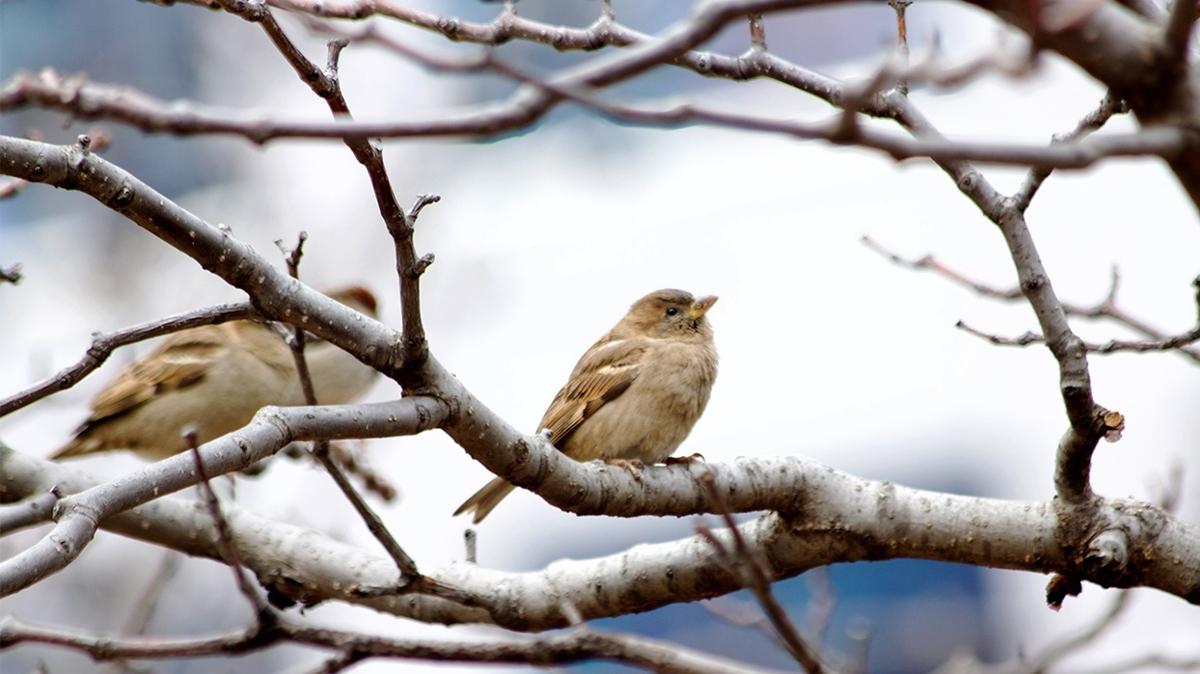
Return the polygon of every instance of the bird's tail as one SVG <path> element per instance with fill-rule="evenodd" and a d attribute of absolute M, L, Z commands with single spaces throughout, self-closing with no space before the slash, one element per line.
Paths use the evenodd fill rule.
<path fill-rule="evenodd" d="M 473 511 L 473 523 L 478 524 L 514 489 L 513 485 L 500 478 L 495 478 L 469 498 L 454 512 L 454 516 Z"/>
<path fill-rule="evenodd" d="M 66 458 L 71 458 L 101 450 L 102 442 L 98 439 L 81 434 L 56 450 L 48 456 L 49 459 L 55 461 Z"/>

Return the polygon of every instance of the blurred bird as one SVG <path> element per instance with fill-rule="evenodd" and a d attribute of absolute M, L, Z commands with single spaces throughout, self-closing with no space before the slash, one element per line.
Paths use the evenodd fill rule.
<path fill-rule="evenodd" d="M 163 459 L 185 449 L 184 429 L 194 429 L 201 444 L 246 425 L 262 406 L 306 404 L 289 345 L 269 325 L 243 320 L 185 330 L 168 336 L 157 349 L 131 365 L 93 399 L 90 416 L 76 431 L 76 437 L 51 455 L 52 460 L 110 450 L 129 449 L 150 460 Z M 306 348 L 306 358 L 319 404 L 345 404 L 366 393 L 378 373 L 341 349 L 327 342 L 314 342 Z M 376 317 L 376 298 L 363 287 L 348 287 L 327 293 L 330 297 L 365 315 Z"/>
<path fill-rule="evenodd" d="M 666 289 L 653 292 L 636 301 L 622 320 L 585 352 L 545 413 L 538 428 L 548 430 L 550 443 L 577 462 L 604 459 L 627 466 L 664 461 L 679 447 L 705 409 L 717 372 L 717 357 L 711 326 L 705 316 L 717 299 L 714 295 L 697 299 L 683 290 Z M 465 501 L 453 514 L 473 512 L 473 523 L 481 522 L 515 486 L 497 477 Z"/>

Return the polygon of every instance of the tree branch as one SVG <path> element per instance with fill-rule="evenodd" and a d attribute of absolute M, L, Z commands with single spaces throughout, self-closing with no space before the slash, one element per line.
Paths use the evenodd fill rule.
<path fill-rule="evenodd" d="M 1111 340 L 1105 344 L 1083 343 L 1087 351 L 1105 354 L 1126 351 L 1140 352 L 1162 350 L 1172 350 L 1200 364 L 1200 351 L 1184 347 L 1200 339 L 1200 326 L 1185 332 L 1170 336 L 1131 315 L 1117 305 L 1116 295 L 1119 284 L 1119 273 L 1114 269 L 1109 290 L 1104 299 L 1095 305 L 1083 305 L 1063 302 L 1062 306 L 1067 315 L 1096 319 L 1108 319 L 1149 337 L 1150 341 Z M 982 283 L 948 266 L 930 254 L 915 258 L 905 258 L 864 236 L 861 243 L 900 267 L 920 271 L 931 271 L 955 284 L 968 289 L 984 297 L 1009 302 L 1024 299 L 1019 287 L 999 288 Z M 1020 346 L 1045 342 L 1041 335 L 1029 332 L 1014 338 L 990 334 L 969 326 L 960 321 L 957 327 L 997 345 Z"/>
<path fill-rule="evenodd" d="M 586 620 L 643 611 L 673 603 L 698 600 L 736 591 L 742 585 L 701 537 L 644 545 L 603 558 L 559 561 L 544 570 L 512 574 L 458 561 L 425 573 L 477 598 L 493 598 L 486 611 L 429 596 L 363 597 L 354 588 L 394 582 L 395 566 L 386 556 L 352 547 L 290 524 L 270 521 L 231 505 L 224 509 L 235 531 L 240 559 L 274 592 L 308 604 L 333 598 L 432 623 L 486 622 L 517 630 L 543 630 L 568 625 L 558 599 L 569 600 Z M 759 458 L 715 466 L 721 493 L 744 499 L 742 488 L 730 485 L 757 484 L 757 492 L 784 491 L 800 505 L 791 518 L 767 514 L 739 526 L 743 538 L 770 561 L 773 580 L 788 578 L 815 567 L 837 562 L 911 557 L 1041 572 L 1080 569 L 1080 558 L 1068 556 L 1055 536 L 1057 519 L 1053 504 L 977 498 L 925 491 L 850 476 L 808 460 Z M 1152 506 L 1125 499 L 1097 499 L 1096 524 L 1077 531 L 1069 549 L 1086 550 L 1091 531 L 1125 525 L 1132 543 L 1123 585 L 1149 585 L 1200 605 L 1200 529 Z M 102 526 L 120 534 L 168 546 L 189 554 L 218 558 L 209 519 L 188 503 L 164 497 L 104 521 Z M 11 477 L 4 498 L 19 499 L 58 484 L 66 494 L 90 488 L 96 482 L 74 467 L 55 464 L 0 448 L 0 471 Z M 782 473 L 791 476 L 786 482 L 765 479 Z"/>
<path fill-rule="evenodd" d="M 287 642 L 339 651 L 339 658 L 355 662 L 369 658 L 389 658 L 443 662 L 528 664 L 544 666 L 602 660 L 620 663 L 650 671 L 677 674 L 781 674 L 776 670 L 767 670 L 650 638 L 626 634 L 579 630 L 544 637 L 482 641 L 430 640 L 376 636 L 336 629 L 310 627 L 283 616 L 270 629 L 260 633 L 251 628 L 217 636 L 194 639 L 100 638 L 64 629 L 27 625 L 9 616 L 0 620 L 0 649 L 20 644 L 45 644 L 81 652 L 96 661 L 123 659 L 170 659 L 248 653 Z"/>
<path fill-rule="evenodd" d="M 409 397 L 395 402 L 361 405 L 310 407 L 267 407 L 260 410 L 246 427 L 205 444 L 199 449 L 206 468 L 214 474 L 223 474 L 248 467 L 295 440 L 374 437 L 386 437 L 415 434 L 434 427 L 444 419 L 448 410 L 440 401 L 425 397 Z M 197 483 L 203 478 L 187 454 L 178 454 L 59 501 L 54 510 L 56 525 L 43 539 L 26 550 L 0 563 L 0 597 L 16 592 L 61 569 L 74 560 L 92 539 L 100 523 L 106 518 Z"/>
<path fill-rule="evenodd" d="M 95 333 L 90 347 L 79 361 L 23 391 L 11 395 L 0 401 L 0 418 L 52 394 L 72 387 L 102 365 L 116 348 L 195 327 L 254 318 L 260 314 L 248 303 L 221 305 L 182 313 L 109 333 Z"/>

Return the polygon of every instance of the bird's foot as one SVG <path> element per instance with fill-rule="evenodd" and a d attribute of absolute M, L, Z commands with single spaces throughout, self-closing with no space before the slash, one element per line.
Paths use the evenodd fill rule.
<path fill-rule="evenodd" d="M 694 463 L 703 463 L 706 461 L 703 455 L 699 453 L 690 454 L 692 455 L 679 457 L 671 456 L 666 458 L 663 463 L 666 465 L 690 465 Z"/>
<path fill-rule="evenodd" d="M 628 471 L 633 478 L 637 481 L 641 482 L 641 472 L 645 465 L 643 461 L 636 459 L 629 460 L 625 459 L 613 458 L 615 459 L 606 459 L 605 462 L 609 465 L 620 467 Z"/>

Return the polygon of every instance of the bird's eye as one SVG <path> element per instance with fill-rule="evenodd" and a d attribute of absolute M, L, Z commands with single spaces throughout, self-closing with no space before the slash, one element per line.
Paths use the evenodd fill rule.
<path fill-rule="evenodd" d="M 667 316 L 676 316 L 679 312 L 679 308 L 671 306 L 673 307 L 667 307 L 665 312 Z"/>

